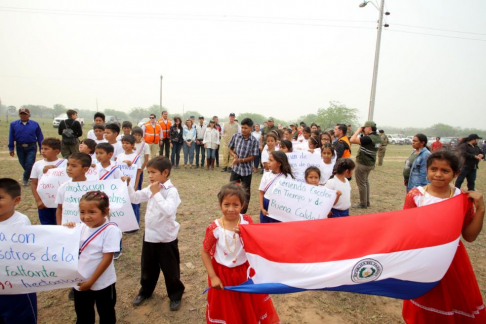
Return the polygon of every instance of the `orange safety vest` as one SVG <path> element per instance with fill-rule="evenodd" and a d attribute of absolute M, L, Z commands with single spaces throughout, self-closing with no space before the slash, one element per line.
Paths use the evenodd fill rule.
<path fill-rule="evenodd" d="M 345 148 L 344 152 L 343 153 L 342 158 L 347 158 L 351 157 L 351 145 L 347 136 L 343 136 L 337 141 L 345 142 L 343 143 L 347 144 L 347 148 Z M 346 147 L 346 144 L 345 146 Z"/>
<path fill-rule="evenodd" d="M 162 130 L 163 134 L 163 139 L 169 138 L 169 132 L 171 125 L 171 121 L 168 117 L 167 122 L 168 123 L 165 123 L 163 118 L 160 118 L 158 121 L 159 124 Z"/>
<path fill-rule="evenodd" d="M 145 123 L 145 132 L 144 139 L 147 144 L 158 144 L 160 140 L 160 134 L 161 128 L 160 124 L 156 123 L 154 127 L 150 122 L 146 122 L 148 123 Z"/>

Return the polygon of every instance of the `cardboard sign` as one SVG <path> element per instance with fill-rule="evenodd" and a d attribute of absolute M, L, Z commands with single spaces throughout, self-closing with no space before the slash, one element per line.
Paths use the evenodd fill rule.
<path fill-rule="evenodd" d="M 81 198 L 86 192 L 99 190 L 104 192 L 108 196 L 109 200 L 110 216 L 109 220 L 116 223 L 122 232 L 139 229 L 139 227 L 133 211 L 128 193 L 127 184 L 121 180 L 117 179 L 112 180 L 77 182 L 69 182 L 66 187 L 63 204 L 62 223 L 73 222 L 80 223 L 79 206 L 79 202 Z"/>
<path fill-rule="evenodd" d="M 36 226 L 0 226 L 0 295 L 21 294 L 65 288 L 72 287 L 84 281 L 83 277 L 77 272 L 80 236 L 80 225 L 72 229 L 62 226 L 34 225 Z"/>
<path fill-rule="evenodd" d="M 336 199 L 336 191 L 320 186 L 315 186 L 290 179 L 280 178 L 274 186 L 270 194 L 268 212 L 270 217 L 284 222 L 293 221 L 321 219 L 326 218 L 330 211 Z"/>

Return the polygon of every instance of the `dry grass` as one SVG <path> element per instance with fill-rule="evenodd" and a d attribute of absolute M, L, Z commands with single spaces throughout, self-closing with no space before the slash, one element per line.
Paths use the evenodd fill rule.
<path fill-rule="evenodd" d="M 131 301 L 138 291 L 140 274 L 140 255 L 143 232 L 139 230 L 136 234 L 124 236 L 122 257 L 116 261 L 118 299 L 116 308 L 119 323 L 205 323 L 205 297 L 202 293 L 207 285 L 206 273 L 199 254 L 206 227 L 220 214 L 216 196 L 219 188 L 229 180 L 229 173 L 220 173 L 220 169 L 210 172 L 203 170 L 187 170 L 181 169 L 173 171 L 171 179 L 178 188 L 182 201 L 178 214 L 178 220 L 181 224 L 179 243 L 181 258 L 182 280 L 186 286 L 182 308 L 176 312 L 169 312 L 169 304 L 162 276 L 153 297 L 142 306 L 137 308 L 132 307 Z M 306 292 L 297 294 L 272 296 L 282 322 L 288 323 L 401 323 L 401 301 L 388 298 L 347 293 L 329 292 Z M 383 167 L 377 167 L 371 174 L 371 207 L 365 213 L 373 213 L 401 209 L 405 194 L 401 174 L 404 161 L 411 150 L 411 147 L 389 146 Z M 38 293 L 39 323 L 74 323 L 76 318 L 72 302 L 67 300 L 68 289 Z M 0 124 L 0 176 L 21 179 L 21 168 L 16 158 L 9 158 L 7 150 L 8 127 L 3 120 Z M 484 246 L 486 242 L 484 235 L 480 235 L 477 241 L 471 244 L 466 244 L 483 295 L 485 295 L 486 269 Z M 39 224 L 37 212 L 31 191 L 27 188 L 23 190 L 21 203 L 18 210 L 30 217 L 33 224 Z M 248 212 L 256 222 L 258 218 L 257 193 L 261 175 L 254 175 L 252 183 L 252 197 Z M 477 191 L 486 192 L 486 171 L 482 162 L 477 182 Z M 58 134 L 45 119 L 43 127 L 45 135 Z M 357 188 L 353 180 L 353 202 L 357 202 Z M 190 263 L 194 265 L 193 270 L 185 265 Z M 145 210 L 144 204 L 142 208 L 142 216 Z"/>

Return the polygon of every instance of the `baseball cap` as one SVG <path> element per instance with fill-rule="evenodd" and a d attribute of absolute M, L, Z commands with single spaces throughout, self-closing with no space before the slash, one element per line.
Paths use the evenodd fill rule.
<path fill-rule="evenodd" d="M 26 114 L 30 116 L 30 110 L 26 108 L 20 108 L 19 110 L 19 114 Z"/>
<path fill-rule="evenodd" d="M 274 122 L 274 121 L 273 117 L 269 117 L 267 121 L 269 121 Z"/>
<path fill-rule="evenodd" d="M 366 121 L 363 127 L 376 127 L 376 123 L 372 121 Z"/>
<path fill-rule="evenodd" d="M 191 119 L 196 117 L 193 115 L 192 115 L 188 118 L 192 118 Z"/>
<path fill-rule="evenodd" d="M 229 116 L 235 116 L 235 113 L 230 113 Z"/>
<path fill-rule="evenodd" d="M 483 139 L 480 137 L 476 134 L 470 134 L 468 137 L 469 140 L 478 139 Z"/>

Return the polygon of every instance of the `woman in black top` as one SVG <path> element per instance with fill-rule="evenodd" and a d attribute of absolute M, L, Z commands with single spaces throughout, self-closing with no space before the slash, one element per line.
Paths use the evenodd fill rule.
<path fill-rule="evenodd" d="M 170 147 L 172 148 L 171 157 L 171 162 L 175 169 L 179 169 L 180 154 L 183 144 L 183 133 L 181 119 L 180 117 L 174 117 L 174 123 L 171 127 L 169 131 L 170 143 Z"/>

